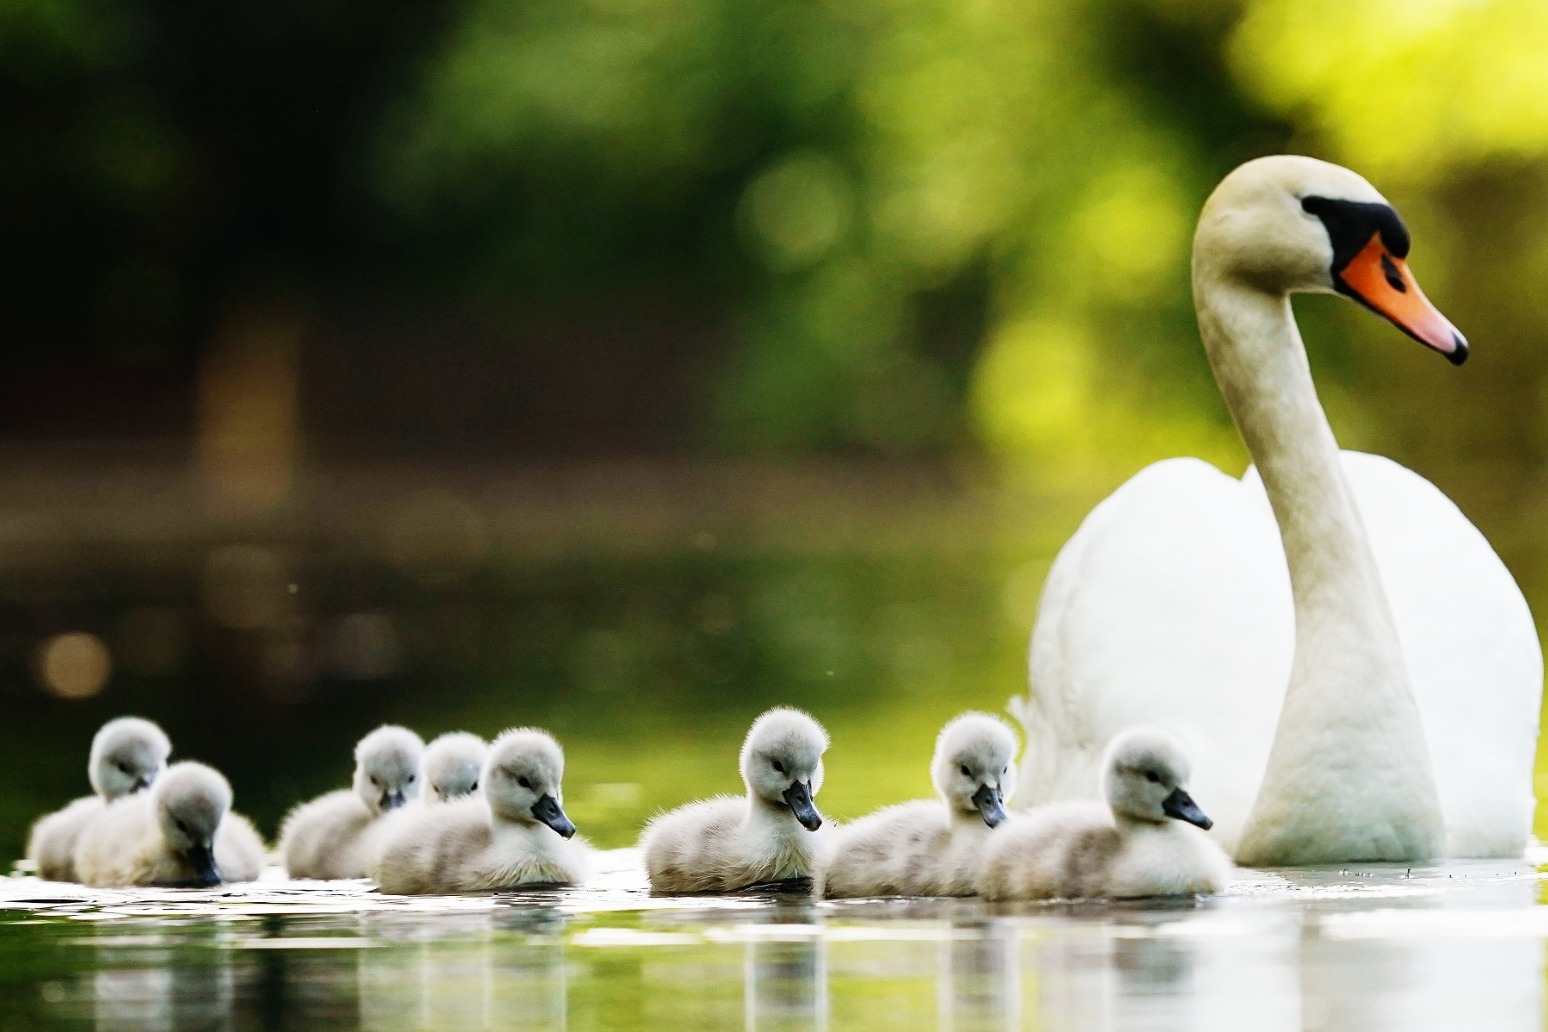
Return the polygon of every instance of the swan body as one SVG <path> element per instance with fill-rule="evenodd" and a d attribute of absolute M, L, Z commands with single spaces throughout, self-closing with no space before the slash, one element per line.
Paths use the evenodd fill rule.
<path fill-rule="evenodd" d="M 1028 740 L 1020 798 L 1035 803 L 1079 797 L 1098 771 L 1100 743 L 1136 723 L 1164 727 L 1188 742 L 1197 764 L 1193 782 L 1211 802 L 1218 840 L 1242 862 L 1270 864 L 1520 855 L 1529 832 L 1543 659 L 1530 612 L 1514 580 L 1476 527 L 1430 482 L 1386 458 L 1339 450 L 1318 401 L 1287 297 L 1291 291 L 1336 291 L 1353 296 L 1457 363 L 1467 354 L 1464 340 L 1426 301 L 1405 266 L 1407 233 L 1380 195 L 1355 173 L 1311 159 L 1281 157 L 1254 161 L 1228 176 L 1205 206 L 1194 244 L 1195 297 L 1209 360 L 1255 464 L 1240 481 L 1196 459 L 1173 459 L 1146 468 L 1093 510 L 1053 564 L 1042 596 L 1030 654 L 1031 696 L 1012 701 Z"/>
<path fill-rule="evenodd" d="M 1004 722 L 987 714 L 971 713 L 954 718 L 939 734 L 931 764 L 932 781 L 940 800 L 917 800 L 889 806 L 834 831 L 825 844 L 813 885 L 816 895 L 830 898 L 892 895 L 911 896 L 973 896 L 978 867 L 992 831 L 1005 820 L 1004 797 L 1014 790 L 1017 738 Z"/>
<path fill-rule="evenodd" d="M 81 831 L 114 800 L 150 786 L 164 769 L 171 750 L 170 742 L 162 729 L 151 721 L 133 717 L 121 717 L 104 724 L 93 737 L 88 766 L 88 779 L 96 794 L 77 799 L 60 810 L 40 818 L 31 830 L 26 854 L 33 862 L 40 877 L 60 881 L 72 881 L 76 879 L 73 856 Z"/>
<path fill-rule="evenodd" d="M 73 860 L 81 883 L 98 886 L 152 885 L 206 887 L 219 883 L 256 880 L 265 864 L 263 842 L 246 818 L 231 811 L 232 792 L 226 779 L 212 768 L 189 760 L 171 765 L 149 790 L 124 796 L 110 804 L 82 831 Z"/>
<path fill-rule="evenodd" d="M 386 724 L 362 738 L 355 748 L 356 764 L 352 788 L 330 792 L 294 809 L 282 826 L 278 851 L 289 877 L 324 879 L 365 877 L 375 847 L 370 832 L 383 815 L 403 805 L 408 792 L 417 791 L 423 744 L 419 736 L 402 727 Z"/>
<path fill-rule="evenodd" d="M 422 803 L 443 802 L 476 792 L 480 782 L 480 774 L 488 754 L 488 745 L 478 736 L 465 732 L 448 732 L 437 737 L 426 746 L 422 763 L 423 772 L 420 796 Z"/>
<path fill-rule="evenodd" d="M 491 744 L 481 776 L 482 794 L 467 794 L 440 804 L 423 804 L 396 816 L 382 832 L 380 850 L 369 871 L 382 891 L 403 894 L 483 892 L 534 884 L 568 884 L 585 880 L 590 870 L 589 848 L 562 810 L 563 752 L 548 733 L 527 727 L 505 732 Z"/>
<path fill-rule="evenodd" d="M 1139 728 L 1118 736 L 1105 752 L 1102 782 L 1107 802 L 1068 802 L 1051 804 L 1016 816 L 989 839 L 977 881 L 978 892 L 988 899 L 1123 898 L 1219 893 L 1230 882 L 1233 866 L 1222 849 L 1204 832 L 1211 824 L 1186 791 L 1189 767 L 1186 751 L 1175 738 L 1157 731 Z"/>
<path fill-rule="evenodd" d="M 777 708 L 764 713 L 752 724 L 741 749 L 739 764 L 746 791 L 745 797 L 722 796 L 691 803 L 652 819 L 639 840 L 653 893 L 732 892 L 751 885 L 812 876 L 816 864 L 823 822 L 813 802 L 823 780 L 822 756 L 828 746 L 827 734 L 812 717 L 795 709 Z"/>

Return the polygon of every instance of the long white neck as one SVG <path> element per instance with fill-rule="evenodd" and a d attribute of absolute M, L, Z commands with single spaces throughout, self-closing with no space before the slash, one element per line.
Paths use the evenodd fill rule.
<path fill-rule="evenodd" d="M 1442 843 L 1442 822 L 1425 738 L 1390 609 L 1334 436 L 1316 396 L 1304 348 L 1287 297 L 1195 269 L 1195 289 L 1201 332 L 1217 381 L 1261 476 L 1281 532 L 1293 593 L 1297 637 L 1292 671 L 1265 776 L 1236 854 L 1243 863 L 1297 864 L 1351 860 L 1399 860 L 1434 856 Z"/>

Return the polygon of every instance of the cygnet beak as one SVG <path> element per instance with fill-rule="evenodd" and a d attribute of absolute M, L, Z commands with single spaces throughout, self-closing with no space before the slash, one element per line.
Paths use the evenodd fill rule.
<path fill-rule="evenodd" d="M 558 802 L 551 795 L 543 794 L 531 808 L 532 815 L 539 821 L 549 827 L 563 838 L 568 839 L 575 834 L 576 828 L 564 813 Z"/>
<path fill-rule="evenodd" d="M 192 871 L 192 875 L 187 884 L 196 887 L 210 887 L 220 883 L 221 877 L 216 867 L 211 843 L 207 842 L 191 846 L 185 855 L 188 864 Z"/>
<path fill-rule="evenodd" d="M 1162 806 L 1163 812 L 1169 817 L 1181 820 L 1207 830 L 1211 828 L 1213 823 L 1182 788 L 1178 786 L 1163 801 Z"/>
<path fill-rule="evenodd" d="M 384 793 L 380 800 L 380 809 L 384 812 L 393 810 L 403 805 L 405 801 L 405 796 L 401 791 L 395 792 Z"/>
<path fill-rule="evenodd" d="M 141 775 L 134 783 L 131 789 L 131 793 L 140 791 L 150 787 L 152 783 L 152 778 L 148 775 Z"/>
<path fill-rule="evenodd" d="M 813 803 L 809 784 L 796 781 L 781 794 L 784 799 L 801 825 L 809 831 L 814 831 L 821 827 L 822 820 Z"/>
<path fill-rule="evenodd" d="M 1003 805 L 1003 795 L 1000 787 L 982 784 L 972 797 L 972 802 L 978 810 L 987 826 L 994 828 L 1005 821 L 1006 815 Z"/>

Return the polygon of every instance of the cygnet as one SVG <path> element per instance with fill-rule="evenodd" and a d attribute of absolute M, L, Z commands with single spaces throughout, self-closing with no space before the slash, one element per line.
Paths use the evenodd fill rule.
<path fill-rule="evenodd" d="M 542 729 L 520 728 L 504 732 L 491 744 L 480 778 L 481 792 L 403 812 L 385 827 L 370 874 L 383 892 L 407 894 L 483 892 L 539 884 L 568 884 L 583 881 L 590 871 L 590 849 L 563 811 L 563 753 L 557 742 Z"/>
<path fill-rule="evenodd" d="M 264 845 L 248 819 L 231 812 L 232 793 L 228 781 L 214 768 L 186 760 L 170 766 L 147 792 L 132 793 L 109 804 L 82 831 L 73 860 L 81 883 L 99 886 L 144 885 L 206 887 L 220 883 L 256 880 L 264 865 Z"/>
<path fill-rule="evenodd" d="M 1184 747 L 1166 732 L 1138 728 L 1118 735 L 1108 746 L 1103 759 L 1102 789 L 1108 803 L 1058 803 L 1017 815 L 991 838 L 979 878 L 979 893 L 988 899 L 1111 898 L 1188 895 L 1222 891 L 1235 870 L 1223 850 L 1204 832 L 1213 824 L 1185 790 L 1191 767 Z"/>
<path fill-rule="evenodd" d="M 75 881 L 73 856 L 81 831 L 112 801 L 150 786 L 164 769 L 171 747 L 168 737 L 154 722 L 134 717 L 121 717 L 104 724 L 93 737 L 88 767 L 89 782 L 96 794 L 76 799 L 65 807 L 38 820 L 31 831 L 26 856 L 33 862 L 40 877 L 61 881 Z"/>
<path fill-rule="evenodd" d="M 975 893 L 975 880 L 990 833 L 1006 819 L 1005 801 L 1015 784 L 1016 736 L 1004 722 L 987 714 L 969 712 L 950 721 L 938 735 L 931 765 L 932 781 L 940 800 L 918 800 L 892 805 L 836 830 L 824 848 L 814 886 L 816 894 L 830 898 L 893 895 L 918 896 L 967 896 Z"/>
<path fill-rule="evenodd" d="M 420 798 L 423 803 L 443 802 L 476 792 L 479 788 L 481 772 L 487 757 L 488 745 L 478 736 L 465 732 L 448 732 L 437 737 L 426 746 L 422 765 L 423 771 Z"/>
<path fill-rule="evenodd" d="M 652 819 L 639 840 L 653 893 L 685 893 L 731 891 L 752 885 L 812 876 L 822 836 L 817 833 L 823 822 L 813 802 L 823 780 L 822 757 L 830 743 L 824 729 L 810 716 L 794 709 L 776 708 L 763 713 L 751 726 L 740 752 L 740 772 L 747 791 L 745 797 L 722 796 L 691 803 Z"/>
<path fill-rule="evenodd" d="M 381 816 L 403 805 L 409 793 L 417 792 L 424 744 L 414 732 L 396 725 L 385 725 L 364 736 L 356 746 L 353 788 L 332 791 L 297 807 L 286 819 L 281 830 L 279 852 L 289 877 L 323 879 L 366 877 L 374 848 L 370 832 Z"/>

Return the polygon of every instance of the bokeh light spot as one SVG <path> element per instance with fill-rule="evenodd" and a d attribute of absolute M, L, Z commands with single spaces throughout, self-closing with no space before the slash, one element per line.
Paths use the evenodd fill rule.
<path fill-rule="evenodd" d="M 67 699 L 83 699 L 95 696 L 101 692 L 110 677 L 112 667 L 111 654 L 106 644 L 95 635 L 85 632 L 70 632 L 57 635 L 44 642 L 38 653 L 38 674 L 42 685 L 50 694 Z"/>

